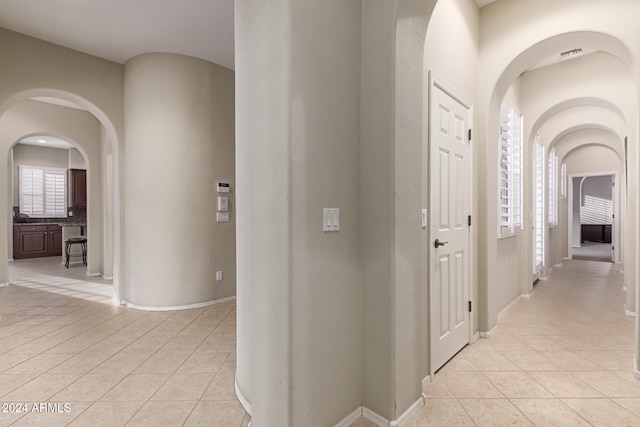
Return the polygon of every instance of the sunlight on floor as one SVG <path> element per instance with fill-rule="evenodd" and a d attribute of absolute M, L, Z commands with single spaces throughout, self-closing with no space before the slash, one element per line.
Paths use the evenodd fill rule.
<path fill-rule="evenodd" d="M 9 277 L 11 285 L 19 286 L 57 294 L 89 301 L 107 304 L 113 304 L 113 292 L 112 281 L 86 275 L 86 267 L 79 263 L 71 264 L 69 268 L 65 268 L 60 257 L 46 257 L 13 261 L 9 263 Z"/>

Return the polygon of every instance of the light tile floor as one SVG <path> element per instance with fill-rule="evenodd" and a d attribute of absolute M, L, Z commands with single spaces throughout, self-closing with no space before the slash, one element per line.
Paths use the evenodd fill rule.
<path fill-rule="evenodd" d="M 0 408 L 0 426 L 190 426 L 247 426 L 249 418 L 235 397 L 233 384 L 235 368 L 235 301 L 192 310 L 163 312 L 147 312 L 113 306 L 111 282 L 98 278 L 87 277 L 82 266 L 64 267 L 58 257 L 10 262 L 10 286 L 0 289 L 0 403 L 7 406 Z M 19 402 L 27 404 L 27 412 L 16 412 L 24 407 L 8 406 Z M 60 404 L 41 408 L 32 404 L 45 402 Z"/>
<path fill-rule="evenodd" d="M 108 281 L 85 277 L 83 268 L 64 269 L 55 261 L 11 262 L 11 286 L 0 289 L 0 402 L 47 402 L 70 403 L 70 410 L 50 407 L 48 412 L 10 413 L 0 413 L 0 426 L 13 425 L 72 426 L 173 425 L 246 426 L 250 420 L 236 399 L 233 389 L 235 362 L 235 302 L 228 302 L 206 308 L 174 312 L 144 312 L 110 305 L 111 291 Z M 567 261 L 562 268 L 555 269 L 549 280 L 539 284 L 529 299 L 520 299 L 499 321 L 500 330 L 490 339 L 481 339 L 464 349 L 437 373 L 425 390 L 426 404 L 406 425 L 411 427 L 465 425 L 586 425 L 607 426 L 640 425 L 640 381 L 633 379 L 634 319 L 625 315 L 621 273 L 615 264 L 584 261 Z M 374 425 L 362 418 L 351 426 L 365 427 Z"/>
<path fill-rule="evenodd" d="M 624 314 L 623 278 L 616 264 L 588 261 L 565 261 L 564 266 L 555 269 L 549 279 L 540 283 L 528 299 L 521 299 L 499 319 L 499 332 L 489 339 L 481 339 L 464 349 L 438 372 L 432 382 L 424 390 L 426 404 L 406 426 L 441 425 L 493 426 L 497 425 L 640 426 L 640 382 L 632 376 L 633 364 L 635 319 Z"/>

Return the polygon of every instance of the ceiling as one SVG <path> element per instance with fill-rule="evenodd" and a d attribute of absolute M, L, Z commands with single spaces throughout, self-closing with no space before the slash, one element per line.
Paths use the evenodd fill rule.
<path fill-rule="evenodd" d="M 213 62 L 234 70 L 234 0 L 38 0 L 1 0 L 0 5 L 0 26 L 8 29 L 116 62 L 122 63 L 139 54 L 153 52 L 166 52 L 184 54 Z"/>
<path fill-rule="evenodd" d="M 21 139 L 18 143 L 22 144 L 33 145 L 42 147 L 67 149 L 73 146 L 69 142 L 63 139 L 52 136 L 46 135 L 34 135 Z"/>
<path fill-rule="evenodd" d="M 234 70 L 234 0 L 1 0 L 0 5 L 0 26 L 18 32 L 122 64 L 132 57 L 148 52 L 166 52 L 184 54 L 213 62 Z M 496 0 L 475 0 L 480 8 Z"/>

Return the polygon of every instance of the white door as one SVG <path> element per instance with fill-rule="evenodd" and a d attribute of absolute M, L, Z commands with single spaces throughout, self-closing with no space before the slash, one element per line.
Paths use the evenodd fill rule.
<path fill-rule="evenodd" d="M 431 370 L 432 374 L 443 365 L 470 341 L 470 299 L 469 294 L 470 274 L 469 257 L 470 239 L 470 219 L 471 155 L 469 132 L 470 126 L 470 109 L 448 94 L 436 80 L 430 84 L 430 280 Z"/>

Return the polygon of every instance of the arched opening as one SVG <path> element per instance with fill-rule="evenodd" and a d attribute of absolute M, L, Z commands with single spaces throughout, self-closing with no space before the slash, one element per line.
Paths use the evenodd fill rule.
<path fill-rule="evenodd" d="M 65 91 L 45 89 L 34 89 L 13 95 L 0 108 L 0 124 L 3 128 L 5 137 L 2 155 L 8 158 L 13 149 L 13 145 L 23 137 L 34 132 L 60 137 L 71 142 L 86 161 L 87 179 L 87 193 L 86 210 L 87 226 L 85 232 L 88 238 L 87 275 L 92 276 L 100 276 L 104 279 L 113 282 L 111 301 L 118 303 L 123 297 L 123 284 L 120 278 L 120 240 L 119 196 L 118 155 L 118 138 L 112 121 L 96 106 L 83 98 Z M 1 211 L 7 220 L 7 227 L 12 227 L 13 217 L 10 211 L 3 206 Z M 7 261 L 4 261 L 4 272 L 8 271 Z M 74 120 L 80 121 L 74 125 Z M 8 244 L 13 244 L 9 238 Z"/>
<path fill-rule="evenodd" d="M 487 117 L 487 140 L 490 148 L 499 137 L 499 125 L 500 103 L 517 86 L 518 96 L 522 96 L 525 142 L 524 153 L 529 157 L 522 162 L 525 181 L 523 189 L 523 223 L 518 245 L 521 265 L 519 275 L 508 279 L 520 284 L 513 294 L 529 294 L 536 278 L 534 260 L 536 237 L 531 214 L 536 210 L 534 179 L 535 166 L 533 162 L 534 142 L 537 135 L 541 135 L 543 149 L 541 184 L 543 192 L 542 225 L 543 244 L 546 250 L 544 259 L 546 263 L 537 278 L 546 278 L 552 269 L 563 262 L 558 249 L 552 257 L 546 258 L 547 254 L 554 253 L 548 245 L 558 238 L 560 228 L 547 222 L 550 217 L 546 186 L 549 182 L 548 170 L 549 154 L 554 148 L 558 140 L 582 129 L 609 129 L 618 139 L 617 147 L 621 147 L 620 141 L 626 135 L 635 132 L 628 118 L 635 114 L 635 104 L 612 94 L 606 90 L 614 83 L 588 86 L 592 77 L 581 68 L 596 63 L 602 70 L 611 69 L 624 78 L 614 84 L 628 84 L 626 93 L 634 93 L 635 80 L 631 72 L 631 55 L 623 42 L 606 34 L 591 32 L 572 32 L 551 37 L 534 44 L 517 53 L 500 73 L 492 89 Z M 481 306 L 488 309 L 485 319 L 490 330 L 497 322 L 497 314 L 502 309 L 494 303 L 503 290 L 494 285 L 499 274 L 500 265 L 487 258 L 486 294 L 482 288 L 480 294 L 487 298 Z M 554 64 L 537 67 L 551 55 L 564 51 L 578 44 L 591 53 L 563 63 L 559 67 Z M 497 200 L 498 196 L 492 189 L 493 178 L 489 172 L 485 185 L 491 200 Z M 496 228 L 495 223 L 488 214 L 487 232 L 490 236 Z M 501 248 L 506 242 L 498 240 L 496 250 L 500 259 Z M 491 152 L 486 167 L 490 172 L 493 162 Z"/>
<path fill-rule="evenodd" d="M 87 199 L 98 197 L 87 193 L 87 176 L 89 182 L 96 173 L 91 169 L 88 154 L 81 145 L 61 135 L 34 133 L 23 136 L 9 148 L 7 180 L 10 186 L 9 195 L 9 218 L 13 218 L 13 223 L 8 226 L 9 259 L 13 260 L 8 267 L 10 283 L 43 291 L 63 294 L 86 300 L 112 303 L 114 294 L 112 281 L 104 278 L 104 264 L 99 277 L 91 273 L 92 257 L 104 258 L 102 254 L 83 251 L 86 246 L 78 244 L 65 244 L 68 239 L 87 238 L 90 218 L 87 214 Z M 105 238 L 93 234 L 89 239 Z M 100 221 L 94 216 L 91 220 Z"/>

